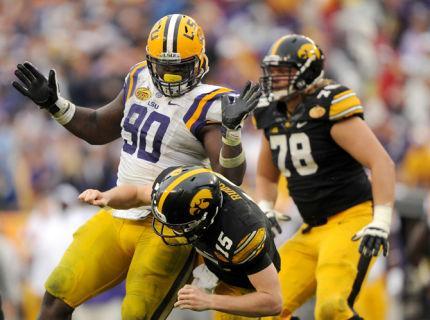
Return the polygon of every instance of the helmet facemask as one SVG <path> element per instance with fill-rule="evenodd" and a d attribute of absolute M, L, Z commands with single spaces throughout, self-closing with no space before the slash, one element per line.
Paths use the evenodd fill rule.
<path fill-rule="evenodd" d="M 161 91 L 165 96 L 172 97 L 177 97 L 192 90 L 201 80 L 208 71 L 207 63 L 206 60 L 202 62 L 197 56 L 181 60 L 179 56 L 175 57 L 157 59 L 147 55 L 148 68 L 154 84 L 160 92 Z"/>
<path fill-rule="evenodd" d="M 192 244 L 203 236 L 205 231 L 213 222 L 219 211 L 219 207 L 216 207 L 215 212 L 209 220 L 208 216 L 208 212 L 204 214 L 201 219 L 192 221 L 187 223 L 179 224 L 170 224 L 162 220 L 164 215 L 159 212 L 156 207 L 153 210 L 154 218 L 152 223 L 153 229 L 156 234 L 161 237 L 164 243 L 170 246 L 178 246 Z"/>

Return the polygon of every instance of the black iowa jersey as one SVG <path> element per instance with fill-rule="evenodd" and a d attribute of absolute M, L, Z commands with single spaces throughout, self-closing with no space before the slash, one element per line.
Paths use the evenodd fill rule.
<path fill-rule="evenodd" d="M 363 108 L 360 101 L 353 91 L 339 84 L 332 83 L 319 89 L 313 95 L 307 95 L 291 116 L 287 119 L 285 103 L 279 102 L 273 102 L 266 107 L 256 108 L 255 117 L 257 128 L 264 129 L 265 135 L 269 141 L 272 152 L 272 160 L 287 179 L 289 192 L 305 221 L 311 224 L 319 223 L 323 219 L 362 202 L 372 199 L 370 182 L 362 166 L 333 140 L 329 132 L 336 122 L 349 117 L 356 116 L 363 118 Z"/>
<path fill-rule="evenodd" d="M 265 215 L 254 202 L 235 185 L 219 175 L 221 188 L 223 195 L 223 204 L 213 223 L 206 231 L 204 235 L 192 244 L 203 257 L 208 268 L 222 281 L 228 284 L 245 288 L 253 288 L 247 276 L 261 271 L 273 262 L 278 271 L 280 270 L 280 258 L 270 232 L 270 224 Z"/>

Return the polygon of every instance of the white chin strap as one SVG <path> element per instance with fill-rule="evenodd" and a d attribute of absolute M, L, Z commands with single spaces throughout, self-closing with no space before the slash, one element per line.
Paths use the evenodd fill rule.
<path fill-rule="evenodd" d="M 269 102 L 276 101 L 280 100 L 298 91 L 293 88 L 293 85 L 290 85 L 289 88 L 284 89 L 271 92 L 268 98 Z M 321 71 L 320 75 L 313 80 L 310 84 L 306 86 L 306 88 L 298 92 L 301 92 L 305 90 L 309 87 L 313 85 L 318 81 L 324 77 L 324 71 Z"/>
<path fill-rule="evenodd" d="M 268 98 L 269 102 L 281 100 L 282 99 L 293 93 L 292 90 L 288 89 L 283 89 L 281 90 L 273 91 L 270 93 Z"/>

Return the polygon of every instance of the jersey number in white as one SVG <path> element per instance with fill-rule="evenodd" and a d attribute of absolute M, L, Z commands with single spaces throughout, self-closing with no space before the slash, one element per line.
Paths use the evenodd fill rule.
<path fill-rule="evenodd" d="M 225 236 L 223 231 L 221 231 L 220 235 L 219 235 L 217 243 L 215 244 L 215 248 L 220 252 L 227 258 L 229 257 L 228 253 L 227 249 L 228 251 L 231 247 L 233 243 L 233 241 L 229 238 L 226 236 Z"/>
<path fill-rule="evenodd" d="M 318 166 L 315 162 L 312 156 L 309 138 L 305 133 L 295 133 L 290 136 L 288 143 L 286 135 L 278 135 L 270 136 L 270 146 L 273 151 L 278 151 L 277 165 L 280 171 L 287 177 L 291 177 L 291 172 L 286 167 L 286 159 L 289 145 L 292 162 L 295 168 L 298 173 L 303 176 L 313 174 L 318 170 Z"/>

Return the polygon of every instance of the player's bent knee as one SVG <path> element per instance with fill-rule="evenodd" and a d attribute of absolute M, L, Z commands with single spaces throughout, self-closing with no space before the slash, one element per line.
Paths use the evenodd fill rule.
<path fill-rule="evenodd" d="M 332 296 L 330 297 L 326 297 L 321 299 L 321 301 L 317 301 L 317 304 L 315 309 L 315 313 L 316 319 L 321 320 L 343 320 L 347 319 L 351 316 L 350 313 L 352 312 L 348 305 L 347 301 L 344 297 L 336 296 Z"/>
<path fill-rule="evenodd" d="M 127 294 L 124 299 L 122 304 L 122 308 L 121 312 L 123 320 L 145 320 L 149 319 L 149 311 L 147 306 L 143 300 L 141 296 L 135 295 Z"/>
<path fill-rule="evenodd" d="M 57 320 L 71 319 L 72 313 L 75 310 L 60 299 L 55 297 L 46 291 L 42 302 L 40 314 L 38 320 L 54 320 L 59 319 Z"/>
<path fill-rule="evenodd" d="M 284 320 L 289 320 L 293 319 L 292 316 L 292 312 L 289 310 L 285 308 L 283 308 L 281 314 L 281 318 L 282 320 L 286 319 Z"/>

